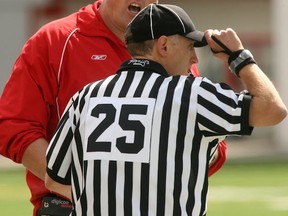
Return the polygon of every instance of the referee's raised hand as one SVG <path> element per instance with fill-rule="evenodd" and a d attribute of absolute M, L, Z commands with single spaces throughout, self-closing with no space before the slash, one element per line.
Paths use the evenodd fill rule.
<path fill-rule="evenodd" d="M 236 32 L 232 28 L 228 28 L 225 30 L 206 30 L 205 35 L 206 40 L 214 56 L 223 60 L 228 63 L 229 69 L 237 75 L 241 79 L 248 91 L 252 96 L 249 112 L 249 125 L 254 127 L 257 126 L 268 126 L 276 124 L 283 120 L 286 115 L 287 111 L 276 89 L 273 84 L 257 64 L 251 52 L 243 47 L 242 43 Z"/>
<path fill-rule="evenodd" d="M 228 61 L 229 56 L 233 54 L 233 52 L 244 49 L 244 48 L 240 39 L 237 34 L 233 29 L 229 28 L 225 29 L 227 30 L 212 30 L 210 29 L 205 31 L 205 37 L 209 46 L 216 57 L 223 59 Z"/>

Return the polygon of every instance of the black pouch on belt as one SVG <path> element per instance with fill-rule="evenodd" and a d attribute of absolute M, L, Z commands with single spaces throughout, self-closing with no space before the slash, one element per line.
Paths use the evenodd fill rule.
<path fill-rule="evenodd" d="M 37 216 L 69 216 L 73 208 L 71 202 L 55 195 L 47 195 L 49 196 L 45 196 L 42 201 L 42 205 L 38 212 Z"/>

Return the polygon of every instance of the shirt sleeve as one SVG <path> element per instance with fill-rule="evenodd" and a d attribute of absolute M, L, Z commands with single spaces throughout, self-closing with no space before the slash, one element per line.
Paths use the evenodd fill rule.
<path fill-rule="evenodd" d="M 201 82 L 198 94 L 198 101 L 197 116 L 199 124 L 200 129 L 206 137 L 220 136 L 231 135 L 250 135 L 253 128 L 249 126 L 249 110 L 250 104 L 252 97 L 246 91 L 239 94 L 234 92 L 229 86 L 223 83 L 215 84 L 206 78 L 203 78 L 202 82 Z"/>
<path fill-rule="evenodd" d="M 220 141 L 217 149 L 218 153 L 218 155 L 217 159 L 210 167 L 209 165 L 208 176 L 211 176 L 215 174 L 224 164 L 226 160 L 227 148 L 226 143 L 225 141 L 221 141 L 221 143 Z M 200 76 L 199 71 L 195 63 L 191 67 L 191 73 L 194 77 L 198 77 Z"/>
<path fill-rule="evenodd" d="M 73 100 L 72 98 L 67 106 L 65 111 L 61 118 L 54 135 L 48 146 L 46 153 L 46 158 L 47 164 L 46 171 L 49 176 L 55 181 L 62 184 L 71 185 L 71 170 L 72 154 L 73 132 L 74 129 L 73 126 L 74 107 Z"/>

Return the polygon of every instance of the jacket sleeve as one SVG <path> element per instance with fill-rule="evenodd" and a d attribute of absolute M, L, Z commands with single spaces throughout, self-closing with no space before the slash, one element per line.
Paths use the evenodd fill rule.
<path fill-rule="evenodd" d="M 43 32 L 38 32 L 27 41 L 14 65 L 10 78 L 7 82 L 0 99 L 0 154 L 11 159 L 12 160 L 17 163 L 21 163 L 23 154 L 28 146 L 37 139 L 42 137 L 47 138 L 46 131 L 49 123 L 48 120 L 53 113 L 50 112 L 55 105 L 55 97 L 57 90 L 57 79 L 50 62 L 49 37 L 45 36 Z"/>
<path fill-rule="evenodd" d="M 221 141 L 218 146 L 218 157 L 216 161 L 210 166 L 208 172 L 208 176 L 211 176 L 219 170 L 224 164 L 226 160 L 226 156 L 227 150 L 226 142 L 225 141 Z M 191 68 L 191 73 L 196 77 L 200 76 L 199 73 L 197 66 L 194 63 Z"/>
<path fill-rule="evenodd" d="M 211 176 L 219 170 L 224 164 L 226 160 L 226 152 L 227 148 L 226 143 L 225 141 L 223 141 L 219 142 L 219 143 L 217 151 L 218 149 L 218 157 L 216 161 L 209 167 L 208 174 L 209 178 Z"/>

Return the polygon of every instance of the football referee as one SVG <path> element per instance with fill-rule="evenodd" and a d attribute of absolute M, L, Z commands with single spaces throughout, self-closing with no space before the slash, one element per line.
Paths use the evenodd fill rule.
<path fill-rule="evenodd" d="M 71 215 L 134 216 L 207 215 L 208 167 L 217 143 L 227 136 L 240 135 L 251 135 L 254 126 L 275 125 L 283 120 L 287 114 L 287 110 L 273 84 L 257 65 L 251 53 L 244 48 L 236 33 L 231 29 L 221 30 L 208 30 L 204 33 L 196 30 L 194 25 L 183 9 L 173 5 L 151 4 L 139 13 L 129 25 L 125 36 L 128 50 L 134 58 L 123 63 L 115 75 L 88 85 L 74 95 L 64 113 L 47 151 L 47 165 L 46 184 L 47 188 L 72 200 L 74 209 Z M 208 78 L 190 76 L 188 72 L 191 65 L 198 61 L 194 48 L 207 45 L 211 48 L 213 55 L 227 62 L 232 70 L 244 83 L 247 89 L 237 94 L 227 84 L 213 83 Z"/>

